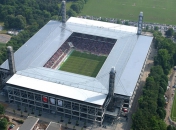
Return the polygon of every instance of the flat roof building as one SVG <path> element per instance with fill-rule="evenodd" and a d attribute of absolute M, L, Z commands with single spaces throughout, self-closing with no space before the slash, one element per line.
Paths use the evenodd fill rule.
<path fill-rule="evenodd" d="M 62 130 L 62 125 L 58 123 L 52 122 L 50 122 L 46 129 L 47 130 Z"/>
<path fill-rule="evenodd" d="M 32 116 L 28 116 L 26 120 L 24 122 L 19 128 L 18 130 L 34 130 L 35 129 L 37 124 L 39 120 L 40 119 Z"/>

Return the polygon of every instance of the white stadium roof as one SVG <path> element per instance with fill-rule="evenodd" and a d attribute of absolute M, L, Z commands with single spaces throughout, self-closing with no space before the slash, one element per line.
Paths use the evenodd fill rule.
<path fill-rule="evenodd" d="M 96 104 L 102 104 L 106 98 L 108 91 L 109 73 L 113 65 L 116 70 L 115 93 L 118 94 L 128 96 L 132 96 L 135 87 L 142 69 L 146 57 L 152 41 L 153 37 L 146 36 L 140 35 L 136 35 L 137 31 L 137 28 L 128 26 L 104 22 L 71 17 L 65 24 L 63 24 L 57 21 L 50 21 L 41 29 L 19 49 L 15 53 L 15 62 L 17 73 L 6 83 L 10 84 L 14 84 L 22 87 L 29 88 L 36 90 L 49 92 L 58 95 L 79 100 Z M 115 44 L 102 67 L 99 72 L 95 78 L 77 74 L 46 68 L 43 67 L 47 61 L 55 52 L 68 38 L 73 32 L 75 32 L 110 38 L 117 39 Z M 1 66 L 2 68 L 8 69 L 8 63 L 6 60 Z M 46 86 L 46 84 L 53 87 L 53 90 L 48 91 L 48 87 L 40 87 L 42 86 Z M 24 83 L 23 78 L 26 82 L 30 81 L 33 85 L 29 85 L 29 86 Z M 40 85 L 34 85 L 32 82 L 36 83 L 40 83 Z M 75 92 L 71 94 L 67 91 L 72 91 Z"/>
<path fill-rule="evenodd" d="M 78 100 L 90 103 L 101 105 L 103 105 L 104 102 L 106 98 L 106 95 L 104 94 L 91 91 L 81 89 L 73 87 L 66 85 L 50 82 L 37 79 L 24 76 L 16 74 L 13 75 L 11 79 L 6 82 L 10 84 L 13 83 L 13 85 L 21 86 L 26 88 L 33 89 L 39 91 L 45 92 L 46 93 L 50 93 L 55 95 L 59 95 L 65 97 L 69 97 L 69 98 Z"/>

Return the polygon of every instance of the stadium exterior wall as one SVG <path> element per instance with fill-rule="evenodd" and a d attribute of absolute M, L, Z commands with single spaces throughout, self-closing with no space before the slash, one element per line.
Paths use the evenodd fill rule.
<path fill-rule="evenodd" d="M 30 89 L 28 89 L 18 86 L 7 84 L 6 83 L 6 88 L 8 95 L 8 99 L 9 103 L 11 103 L 30 108 L 30 109 L 39 110 L 42 112 L 54 114 L 56 114 L 59 116 L 65 117 L 67 118 L 79 120 L 85 122 L 96 122 L 102 124 L 104 117 L 105 110 L 101 107 L 103 106 L 88 103 L 63 97 L 60 96 L 47 93 Z"/>

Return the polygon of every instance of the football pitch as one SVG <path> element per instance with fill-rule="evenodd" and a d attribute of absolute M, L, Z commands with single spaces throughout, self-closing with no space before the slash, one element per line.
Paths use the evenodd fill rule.
<path fill-rule="evenodd" d="M 175 95 L 174 94 L 174 99 L 171 112 L 171 119 L 176 122 L 176 95 Z M 175 93 L 176 94 L 176 91 Z"/>
<path fill-rule="evenodd" d="M 88 0 L 83 9 L 81 13 L 81 15 L 98 16 L 98 17 L 107 18 L 111 18 L 124 19 L 129 20 L 136 21 L 138 20 L 138 16 L 140 11 L 144 12 L 144 22 L 151 23 L 159 23 L 176 25 L 176 0 Z"/>
<path fill-rule="evenodd" d="M 98 73 L 100 69 L 105 61 L 107 57 L 105 56 L 99 56 L 92 54 L 90 54 L 82 52 L 77 51 L 73 51 L 66 61 L 62 64 L 59 70 L 61 70 L 74 73 L 88 76 L 95 77 Z"/>

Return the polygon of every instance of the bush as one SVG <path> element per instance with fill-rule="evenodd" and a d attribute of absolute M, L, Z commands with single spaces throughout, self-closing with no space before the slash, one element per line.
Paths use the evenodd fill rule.
<path fill-rule="evenodd" d="M 6 118 L 2 118 L 1 120 L 0 118 L 0 130 L 6 130 L 7 128 L 7 126 L 8 122 Z"/>
<path fill-rule="evenodd" d="M 5 110 L 3 105 L 1 103 L 0 106 L 0 115 L 4 114 L 4 112 Z"/>
<path fill-rule="evenodd" d="M 23 124 L 25 122 L 22 120 L 18 120 L 13 118 L 12 120 L 13 120 L 20 124 Z"/>

